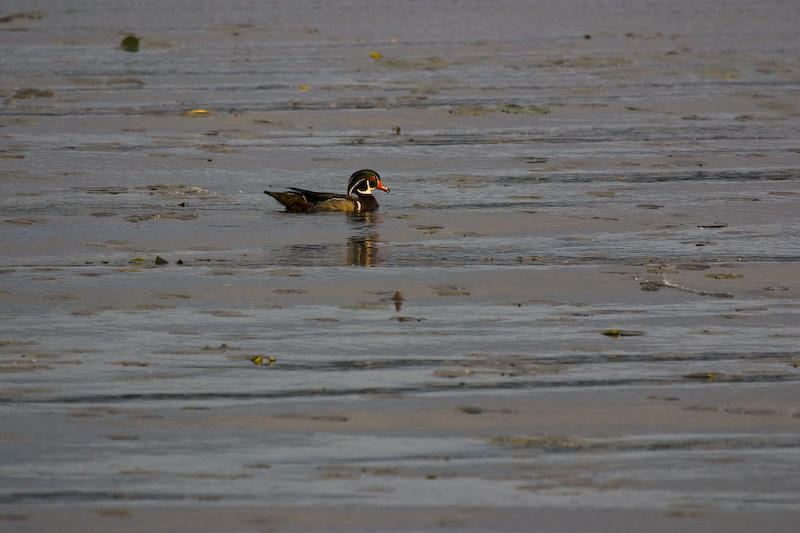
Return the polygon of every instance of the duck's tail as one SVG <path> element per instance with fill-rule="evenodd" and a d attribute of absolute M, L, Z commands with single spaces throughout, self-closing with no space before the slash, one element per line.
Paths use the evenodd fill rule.
<path fill-rule="evenodd" d="M 292 212 L 306 212 L 313 206 L 301 194 L 294 192 L 284 192 L 264 191 L 264 193 L 272 197 L 285 206 L 287 211 Z"/>

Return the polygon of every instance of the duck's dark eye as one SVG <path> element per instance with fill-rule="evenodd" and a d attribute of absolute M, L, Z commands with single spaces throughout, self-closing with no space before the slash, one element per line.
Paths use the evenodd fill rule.
<path fill-rule="evenodd" d="M 369 186 L 374 188 L 377 187 L 377 179 L 373 177 L 368 180 Z"/>

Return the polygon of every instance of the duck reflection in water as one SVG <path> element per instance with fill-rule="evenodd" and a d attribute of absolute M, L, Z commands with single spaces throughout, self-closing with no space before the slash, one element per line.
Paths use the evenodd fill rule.
<path fill-rule="evenodd" d="M 381 248 L 378 244 L 381 240 L 376 228 L 381 222 L 380 214 L 371 212 L 348 214 L 348 220 L 353 226 L 353 234 L 346 239 L 347 247 L 347 265 L 370 267 L 381 265 L 383 261 Z"/>

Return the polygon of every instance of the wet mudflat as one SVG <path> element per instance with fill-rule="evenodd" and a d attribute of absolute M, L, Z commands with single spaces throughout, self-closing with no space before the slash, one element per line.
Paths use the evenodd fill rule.
<path fill-rule="evenodd" d="M 525 530 L 705 531 L 793 530 L 800 512 L 800 386 L 800 307 L 798 214 L 800 195 L 798 20 L 789 2 L 645 6 L 621 0 L 605 6 L 522 3 L 349 3 L 339 6 L 238 3 L 221 13 L 215 3 L 193 2 L 148 8 L 139 4 L 11 3 L 0 12 L 3 75 L 0 84 L 0 450 L 0 523 L 16 531 Z M 365 215 L 284 213 L 262 190 L 294 186 L 342 193 L 350 173 L 361 168 L 376 168 L 392 193 L 376 192 L 381 210 Z"/>

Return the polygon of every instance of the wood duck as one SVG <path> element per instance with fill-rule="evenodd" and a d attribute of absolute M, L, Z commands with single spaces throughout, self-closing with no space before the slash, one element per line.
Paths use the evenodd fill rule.
<path fill-rule="evenodd" d="M 318 192 L 292 187 L 288 191 L 282 192 L 264 191 L 264 193 L 271 196 L 286 207 L 286 211 L 300 213 L 325 211 L 366 212 L 375 210 L 380 206 L 372 194 L 372 190 L 379 189 L 388 193 L 389 189 L 381 183 L 379 174 L 373 170 L 364 169 L 356 172 L 350 177 L 346 195 L 334 193 Z"/>

